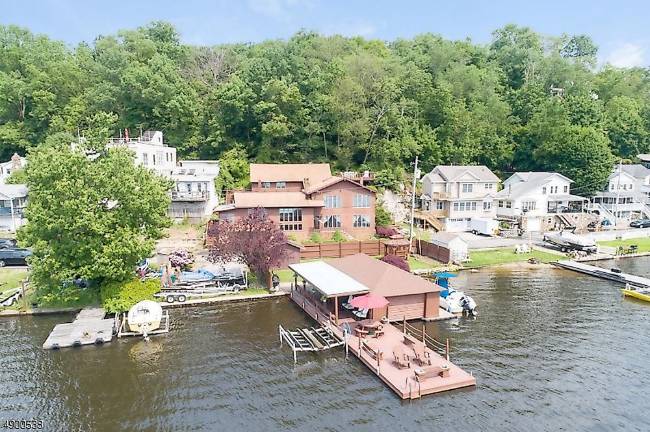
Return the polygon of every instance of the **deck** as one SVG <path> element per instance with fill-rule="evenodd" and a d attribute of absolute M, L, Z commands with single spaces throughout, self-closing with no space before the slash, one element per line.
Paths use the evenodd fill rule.
<path fill-rule="evenodd" d="M 387 323 L 383 325 L 384 334 L 376 338 L 370 337 L 360 338 L 354 335 L 349 335 L 346 349 L 358 358 L 390 388 L 402 399 L 415 399 L 422 396 L 476 385 L 476 378 L 428 347 L 424 348 L 431 359 L 431 366 L 439 366 L 447 365 L 450 371 L 449 376 L 445 377 L 438 376 L 426 379 L 419 382 L 415 379 L 415 370 L 420 366 L 411 361 L 411 367 L 399 369 L 393 360 L 393 347 L 402 346 L 407 351 L 412 349 L 410 344 L 405 344 L 405 336 L 404 332 L 392 324 Z M 292 291 L 291 297 L 294 302 L 321 325 L 327 325 L 331 322 L 329 314 L 296 291 Z M 332 331 L 336 333 L 338 337 L 345 338 L 343 328 L 347 323 L 348 327 L 355 321 L 349 318 L 339 319 L 339 326 L 331 325 Z M 383 353 L 378 359 L 371 351 Z"/>
<path fill-rule="evenodd" d="M 565 269 L 570 270 L 600 278 L 610 280 L 624 284 L 628 284 L 643 288 L 650 288 L 650 279 L 626 273 L 622 273 L 614 272 L 609 269 L 594 266 L 574 261 L 560 261 L 552 263 L 556 266 Z"/>
<path fill-rule="evenodd" d="M 105 310 L 101 308 L 84 308 L 78 314 L 73 322 L 56 325 L 43 345 L 43 349 L 55 349 L 76 346 L 106 343 L 112 341 L 115 321 L 114 319 L 105 319 Z"/>

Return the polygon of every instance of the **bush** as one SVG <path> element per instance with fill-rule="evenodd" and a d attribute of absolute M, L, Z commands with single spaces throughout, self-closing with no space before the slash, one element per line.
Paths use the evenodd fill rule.
<path fill-rule="evenodd" d="M 375 225 L 378 227 L 384 227 L 388 226 L 392 224 L 392 218 L 390 213 L 383 207 L 381 203 L 378 202 L 375 207 Z"/>
<path fill-rule="evenodd" d="M 376 226 L 376 233 L 378 237 L 383 238 L 388 238 L 399 233 L 395 228 L 391 227 Z"/>
<path fill-rule="evenodd" d="M 342 234 L 340 230 L 336 230 L 333 234 L 331 238 L 332 241 L 337 242 L 342 242 L 346 241 L 346 239 L 344 235 Z"/>
<path fill-rule="evenodd" d="M 107 283 L 101 287 L 100 294 L 102 305 L 107 312 L 119 313 L 127 311 L 134 305 L 140 301 L 145 300 L 154 300 L 154 294 L 160 290 L 160 280 L 156 279 L 150 279 L 142 281 L 138 279 L 133 279 L 127 281 Z"/>
<path fill-rule="evenodd" d="M 323 239 L 320 233 L 316 232 L 313 232 L 309 238 L 308 240 L 310 243 L 314 243 L 318 244 L 323 243 Z"/>
<path fill-rule="evenodd" d="M 385 255 L 385 256 L 381 258 L 381 261 L 385 262 L 399 268 L 408 272 L 410 272 L 410 267 L 407 261 L 400 257 L 395 255 Z"/>
<path fill-rule="evenodd" d="M 172 266 L 181 268 L 183 270 L 189 270 L 191 266 L 194 262 L 194 257 L 192 253 L 186 250 L 180 249 L 172 251 L 169 255 L 169 261 Z"/>

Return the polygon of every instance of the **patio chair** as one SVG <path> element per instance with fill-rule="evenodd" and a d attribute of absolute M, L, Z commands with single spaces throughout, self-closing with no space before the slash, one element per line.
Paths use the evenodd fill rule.
<path fill-rule="evenodd" d="M 367 317 L 369 310 L 370 309 L 359 309 L 361 310 L 354 311 L 353 314 L 357 317 L 361 319 L 365 319 Z"/>
<path fill-rule="evenodd" d="M 444 378 L 449 376 L 449 368 L 447 367 L 445 368 L 437 366 L 429 366 L 431 367 L 424 368 L 420 371 L 416 370 L 415 377 L 416 381 L 421 382 L 424 380 L 431 378 L 440 377 Z"/>
<path fill-rule="evenodd" d="M 430 353 L 426 351 L 424 344 L 419 342 L 412 345 L 415 356 L 415 360 L 422 366 L 427 365 L 431 365 Z"/>
<path fill-rule="evenodd" d="M 353 296 L 349 296 L 347 300 L 347 301 L 342 303 L 342 307 L 347 310 L 353 310 L 354 308 L 355 307 L 350 304 L 351 300 L 352 302 Z"/>
<path fill-rule="evenodd" d="M 410 368 L 411 366 L 409 357 L 404 350 L 404 347 L 400 345 L 396 345 L 393 349 L 394 361 L 398 368 L 401 369 L 406 368 Z"/>
<path fill-rule="evenodd" d="M 384 335 L 383 325 L 379 325 L 372 335 L 373 337 L 377 338 Z"/>

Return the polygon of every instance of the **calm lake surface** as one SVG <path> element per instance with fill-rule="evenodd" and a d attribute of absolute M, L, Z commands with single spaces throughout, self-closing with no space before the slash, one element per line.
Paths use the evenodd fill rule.
<path fill-rule="evenodd" d="M 53 326 L 72 317 L 63 316 L 0 318 L 0 419 L 42 419 L 46 430 L 59 431 L 349 431 L 449 431 L 647 431 L 650 427 L 650 304 L 623 299 L 616 284 L 560 270 L 546 268 L 537 270 L 491 270 L 462 274 L 453 282 L 475 297 L 481 312 L 477 320 L 465 319 L 428 325 L 429 331 L 452 339 L 452 360 L 478 377 L 477 388 L 445 393 L 410 402 L 401 400 L 352 356 L 347 362 L 341 349 L 319 354 L 299 353 L 298 364 L 294 366 L 289 348 L 279 348 L 277 326 L 293 327 L 313 324 L 288 299 L 171 310 L 173 326 L 171 334 L 154 337 L 149 343 L 136 339 L 120 339 L 101 347 L 45 351 L 40 348 Z M 610 263 L 639 275 L 650 276 L 650 258 L 634 258 Z"/>

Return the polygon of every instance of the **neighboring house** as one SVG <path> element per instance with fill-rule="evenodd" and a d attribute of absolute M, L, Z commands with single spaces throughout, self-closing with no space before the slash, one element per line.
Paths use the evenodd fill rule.
<path fill-rule="evenodd" d="M 650 217 L 650 168 L 640 164 L 632 164 L 628 165 L 617 165 L 609 177 L 606 190 L 595 195 L 593 199 L 592 210 L 596 210 L 600 212 L 605 216 L 617 219 L 633 219 L 641 217 Z"/>
<path fill-rule="evenodd" d="M 188 219 L 192 221 L 204 220 L 209 218 L 218 204 L 218 197 L 215 185 L 215 180 L 219 173 L 219 161 L 206 161 L 194 160 L 192 161 L 180 161 L 178 166 L 172 171 L 171 178 L 175 183 L 171 193 L 171 203 L 169 211 L 169 216 L 175 219 Z"/>
<path fill-rule="evenodd" d="M 456 263 L 463 263 L 469 259 L 468 243 L 459 236 L 458 234 L 445 232 L 433 234 L 431 238 L 431 243 L 449 250 L 449 262 Z"/>
<path fill-rule="evenodd" d="M 21 157 L 16 152 L 9 161 L 0 163 L 0 184 L 4 184 L 13 171 L 18 170 L 25 168 L 27 161 L 25 157 Z"/>
<path fill-rule="evenodd" d="M 422 178 L 423 192 L 421 198 L 423 211 L 439 221 L 446 231 L 455 232 L 466 231 L 470 229 L 470 219 L 475 218 L 485 218 L 490 219 L 496 217 L 496 211 L 493 201 L 500 181 L 496 175 L 485 166 L 438 166 Z"/>
<path fill-rule="evenodd" d="M 350 179 L 331 175 L 329 164 L 250 164 L 251 190 L 229 193 L 226 203 L 217 207 L 216 211 L 221 219 L 227 220 L 246 215 L 249 210 L 258 207 L 265 208 L 271 220 L 277 223 L 283 231 L 300 239 L 305 239 L 317 231 L 327 237 L 339 230 L 353 237 L 361 239 L 371 237 L 375 231 L 375 192 Z"/>
<path fill-rule="evenodd" d="M 650 154 L 640 154 L 637 156 L 640 160 L 642 165 L 650 169 Z"/>
<path fill-rule="evenodd" d="M 107 145 L 110 147 L 125 147 L 134 152 L 136 163 L 140 164 L 169 177 L 176 166 L 176 148 L 165 145 L 163 141 L 163 133 L 160 131 L 146 131 L 136 138 L 129 138 L 128 135 L 124 138 L 112 138 Z"/>
<path fill-rule="evenodd" d="M 568 213 L 580 213 L 588 199 L 577 195 L 572 195 L 570 191 L 572 180 L 558 173 L 548 172 L 517 172 L 503 182 L 503 189 L 495 195 L 497 216 L 502 219 L 513 219 L 524 218 L 523 225 L 527 231 L 541 231 L 544 218 L 553 215 Z"/>
<path fill-rule="evenodd" d="M 15 231 L 26 222 L 23 212 L 27 203 L 28 189 L 26 185 L 22 184 L 0 184 L 0 229 L 11 231 Z"/>

